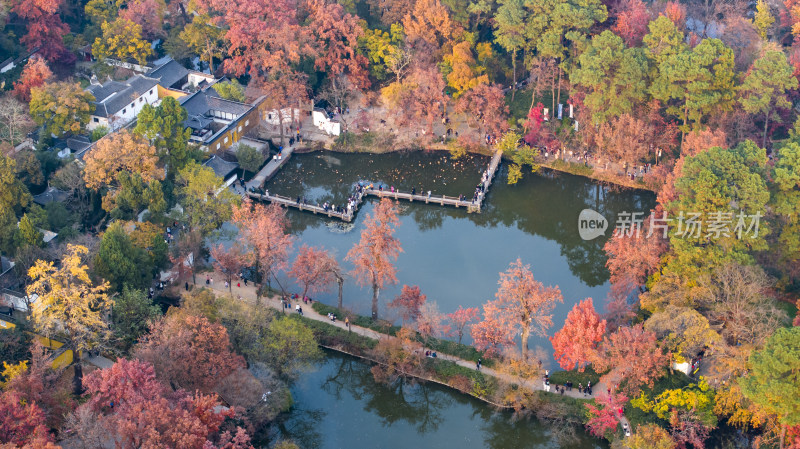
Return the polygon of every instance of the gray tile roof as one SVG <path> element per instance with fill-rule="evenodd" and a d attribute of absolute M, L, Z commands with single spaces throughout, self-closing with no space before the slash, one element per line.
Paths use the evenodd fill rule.
<path fill-rule="evenodd" d="M 213 89 L 206 89 L 194 93 L 179 100 L 181 104 L 187 111 L 189 117 L 196 116 L 212 116 L 214 111 L 226 112 L 238 117 L 244 114 L 250 110 L 253 106 L 245 104 L 223 99 L 212 95 Z"/>
<path fill-rule="evenodd" d="M 190 71 L 177 62 L 170 58 L 169 61 L 147 72 L 146 76 L 151 78 L 158 79 L 161 86 L 168 88 L 172 88 L 175 84 L 179 82 L 189 74 Z M 179 88 L 182 86 L 177 86 L 174 88 Z"/>
<path fill-rule="evenodd" d="M 33 202 L 42 206 L 44 206 L 52 202 L 62 202 L 66 200 L 70 193 L 58 189 L 53 187 L 49 187 L 46 191 L 37 195 L 33 196 Z"/>
<path fill-rule="evenodd" d="M 136 75 L 123 82 L 109 81 L 104 84 L 94 84 L 89 86 L 86 90 L 93 94 L 95 98 L 96 109 L 94 115 L 100 117 L 108 117 L 115 114 L 127 106 L 137 98 L 154 87 L 158 84 L 158 80 L 140 75 Z"/>
<path fill-rule="evenodd" d="M 92 143 L 86 136 L 80 135 L 79 136 L 68 138 L 66 142 L 67 146 L 76 157 L 82 159 L 84 153 L 92 146 Z"/>
<path fill-rule="evenodd" d="M 223 179 L 227 179 L 231 173 L 235 171 L 239 168 L 239 164 L 235 162 L 229 162 L 224 160 L 220 158 L 215 155 L 213 155 L 210 159 L 204 162 L 203 165 L 211 168 L 217 176 Z"/>

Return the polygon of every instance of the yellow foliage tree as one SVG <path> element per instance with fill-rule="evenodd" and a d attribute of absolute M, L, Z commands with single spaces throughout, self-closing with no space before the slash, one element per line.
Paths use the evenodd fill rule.
<path fill-rule="evenodd" d="M 122 130 L 99 141 L 93 150 L 86 155 L 85 162 L 84 179 L 88 188 L 95 189 L 111 185 L 115 182 L 117 173 L 124 171 L 133 172 L 139 174 L 145 182 L 164 178 L 164 172 L 156 166 L 158 159 L 155 148 L 144 139 L 126 130 Z"/>
<path fill-rule="evenodd" d="M 768 427 L 771 421 L 777 421 L 775 416 L 766 413 L 744 396 L 738 383 L 736 382 L 730 382 L 717 389 L 714 401 L 714 412 L 719 416 L 727 416 L 729 425 L 746 430 L 755 428 Z M 772 425 L 778 424 L 773 422 Z"/>
<path fill-rule="evenodd" d="M 60 137 L 67 133 L 79 133 L 88 122 L 95 108 L 92 103 L 95 99 L 92 94 L 82 89 L 78 83 L 62 82 L 48 83 L 31 89 L 31 99 L 29 103 L 30 115 L 37 124 L 44 127 L 46 131 Z"/>
<path fill-rule="evenodd" d="M 448 85 L 454 89 L 453 97 L 457 98 L 465 92 L 481 84 L 488 84 L 489 80 L 488 75 L 484 74 L 486 69 L 476 62 L 470 42 L 466 41 L 462 41 L 454 46 L 451 55 L 444 56 L 445 62 L 450 66 L 451 71 L 447 76 Z"/>
<path fill-rule="evenodd" d="M 0 385 L 5 386 L 13 379 L 20 374 L 24 372 L 28 369 L 28 361 L 24 360 L 16 364 L 9 364 L 5 361 L 3 361 L 3 369 L 1 373 L 0 371 L 0 376 L 3 380 Z"/>
<path fill-rule="evenodd" d="M 142 26 L 124 18 L 117 18 L 113 23 L 105 22 L 102 26 L 102 37 L 96 38 L 92 48 L 92 52 L 95 57 L 100 60 L 111 57 L 126 61 L 130 58 L 134 59 L 140 64 L 144 64 L 148 56 L 152 55 L 153 52 L 150 43 L 142 39 Z"/>
<path fill-rule="evenodd" d="M 38 260 L 28 273 L 32 281 L 27 290 L 28 296 L 38 296 L 32 307 L 32 318 L 35 330 L 49 338 L 58 334 L 58 338 L 64 341 L 64 348 L 73 351 L 73 356 L 76 360 L 80 351 L 86 351 L 97 347 L 107 340 L 110 334 L 108 318 L 114 302 L 107 294 L 109 284 L 105 282 L 95 287 L 88 274 L 88 266 L 83 262 L 89 251 L 85 246 L 69 244 L 67 248 L 67 253 L 62 256 L 60 267 L 56 268 L 52 262 Z M 80 393 L 82 389 L 81 380 L 82 375 L 80 364 L 75 364 L 75 390 Z"/>

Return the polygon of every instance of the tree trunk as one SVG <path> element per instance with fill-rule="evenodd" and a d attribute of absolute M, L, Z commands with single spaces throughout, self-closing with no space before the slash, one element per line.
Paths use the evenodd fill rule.
<path fill-rule="evenodd" d="M 284 125 L 283 119 L 282 110 L 278 109 L 278 117 L 280 132 L 280 142 L 281 148 L 285 145 L 284 136 L 284 132 L 283 123 Z"/>
<path fill-rule="evenodd" d="M 380 289 L 377 284 L 373 284 L 373 288 L 372 309 L 372 319 L 377 321 L 378 317 L 378 297 Z"/>
<path fill-rule="evenodd" d="M 680 143 L 681 153 L 684 140 L 686 127 L 688 118 L 688 106 L 689 105 L 685 106 L 684 112 L 683 123 L 681 131 L 681 139 Z"/>
<path fill-rule="evenodd" d="M 558 65 L 556 65 L 558 72 L 558 80 L 557 85 L 558 93 L 556 102 L 560 104 L 561 85 L 561 81 L 562 71 Z M 554 115 L 557 110 L 556 108 L 556 104 L 553 104 Z"/>
<path fill-rule="evenodd" d="M 214 74 L 213 59 L 213 53 L 211 50 L 211 43 L 210 39 L 206 35 L 207 46 L 209 69 L 210 73 L 213 77 Z"/>
<path fill-rule="evenodd" d="M 341 311 L 343 308 L 343 280 L 344 280 L 341 276 L 337 276 L 338 290 L 338 309 Z"/>
<path fill-rule="evenodd" d="M 513 74 L 512 95 L 511 101 L 513 102 L 515 97 L 516 85 L 516 56 L 517 50 L 515 49 L 512 53 L 512 60 Z"/>
<path fill-rule="evenodd" d="M 77 396 L 81 396 L 84 392 L 82 381 L 83 376 L 81 363 L 79 354 L 78 350 L 74 347 L 71 348 L 73 355 L 73 365 L 74 369 L 73 386 L 73 393 Z"/>
<path fill-rule="evenodd" d="M 781 434 L 780 435 L 779 448 L 782 449 L 784 448 L 785 435 L 787 430 L 787 426 L 786 424 L 782 424 Z"/>
<path fill-rule="evenodd" d="M 769 116 L 771 111 L 768 110 L 765 115 L 765 121 L 763 137 L 762 142 L 762 148 L 766 148 L 766 141 L 768 129 Z"/>
<path fill-rule="evenodd" d="M 530 328 L 526 326 L 522 329 L 521 336 L 521 343 L 522 357 L 523 361 L 527 361 L 528 346 L 528 342 L 530 334 Z"/>
<path fill-rule="evenodd" d="M 552 106 L 555 104 L 555 88 L 556 90 L 555 83 L 556 78 L 554 73 L 551 79 L 551 108 L 552 110 Z M 556 70 L 558 65 L 554 65 L 554 70 Z"/>

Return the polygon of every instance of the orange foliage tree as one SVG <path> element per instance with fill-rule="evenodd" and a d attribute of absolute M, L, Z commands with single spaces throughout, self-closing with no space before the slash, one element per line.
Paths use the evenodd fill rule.
<path fill-rule="evenodd" d="M 303 245 L 300 249 L 288 275 L 296 279 L 303 287 L 302 297 L 305 297 L 307 293 L 317 293 L 326 291 L 333 282 L 339 280 L 341 270 L 335 258 L 327 251 L 321 248 L 311 247 Z M 341 301 L 338 307 L 342 308 Z"/>
<path fill-rule="evenodd" d="M 167 6 L 163 0 L 132 0 L 125 3 L 125 8 L 120 10 L 119 17 L 141 25 L 144 36 L 148 39 L 153 39 L 167 36 L 162 27 Z"/>
<path fill-rule="evenodd" d="M 446 315 L 447 320 L 452 324 L 450 326 L 452 334 L 458 337 L 458 342 L 460 345 L 466 328 L 468 326 L 478 318 L 478 308 L 468 308 L 464 309 L 461 305 L 456 311 L 455 311 Z"/>
<path fill-rule="evenodd" d="M 360 240 L 347 254 L 346 259 L 355 265 L 352 273 L 359 285 L 371 287 L 373 291 L 372 302 L 372 319 L 378 319 L 378 298 L 380 290 L 384 285 L 397 283 L 395 261 L 403 250 L 398 239 L 394 237 L 395 229 L 400 223 L 397 210 L 392 201 L 387 198 L 383 198 L 376 206 L 374 212 L 366 217 Z"/>
<path fill-rule="evenodd" d="M 166 380 L 172 385 L 184 388 L 190 391 L 199 390 L 207 393 L 212 391 L 219 381 L 235 370 L 245 366 L 244 359 L 233 352 L 226 328 L 220 324 L 211 322 L 205 317 L 177 313 L 168 315 L 154 324 L 150 333 L 143 337 L 135 349 L 135 357 L 153 365 L 160 378 Z"/>
<path fill-rule="evenodd" d="M 350 81 L 364 90 L 370 86 L 367 69 L 369 63 L 366 57 L 358 52 L 358 39 L 364 34 L 364 30 L 358 23 L 357 17 L 345 12 L 343 6 L 334 2 L 330 3 L 323 0 L 310 0 L 308 6 L 310 10 L 309 25 L 316 38 L 317 51 L 319 55 L 314 64 L 318 70 L 329 73 L 332 82 L 336 82 L 340 75 L 347 75 Z"/>
<path fill-rule="evenodd" d="M 286 211 L 277 204 L 263 205 L 246 200 L 239 206 L 234 206 L 232 220 L 239 229 L 239 238 L 254 249 L 256 266 L 264 281 L 269 285 L 271 279 L 275 278 L 276 273 L 288 267 L 288 255 L 291 249 L 294 238 L 286 232 L 290 224 L 286 216 Z"/>
<path fill-rule="evenodd" d="M 163 170 L 157 167 L 158 158 L 156 154 L 156 149 L 145 140 L 126 130 L 121 130 L 98 142 L 92 151 L 87 154 L 84 160 L 85 164 L 84 177 L 87 187 L 95 189 L 111 185 L 115 180 L 118 173 L 123 171 L 138 173 L 144 181 L 149 182 L 155 179 L 163 179 L 164 175 Z"/>
<path fill-rule="evenodd" d="M 579 373 L 583 371 L 586 364 L 595 358 L 598 343 L 602 340 L 606 330 L 606 320 L 601 320 L 593 306 L 592 298 L 588 298 L 575 305 L 569 313 L 562 329 L 555 333 L 550 340 L 555 350 L 554 357 L 563 369 L 570 370 L 577 366 Z"/>
<path fill-rule="evenodd" d="M 513 341 L 514 336 L 521 335 L 521 351 L 523 359 L 527 359 L 527 345 L 531 332 L 546 337 L 546 331 L 552 324 L 552 312 L 557 302 L 564 302 L 559 287 L 544 287 L 542 283 L 535 281 L 529 265 L 523 265 L 520 259 L 516 259 L 506 272 L 500 273 L 499 288 L 495 295 L 497 299 L 484 305 L 484 321 L 473 327 L 473 336 L 475 336 L 477 327 L 479 336 L 487 335 L 492 336 L 503 335 L 505 341 Z M 488 332 L 486 327 L 495 328 L 500 332 L 494 331 Z"/>
<path fill-rule="evenodd" d="M 30 94 L 31 88 L 41 86 L 54 75 L 44 59 L 35 56 L 30 58 L 23 70 L 19 80 L 14 83 L 14 95 L 21 101 L 26 103 L 30 101 Z"/>
<path fill-rule="evenodd" d="M 667 246 L 662 229 L 650 228 L 649 220 L 645 219 L 638 232 L 634 232 L 630 235 L 621 235 L 615 232 L 603 247 L 608 257 L 606 265 L 609 270 L 612 287 L 612 296 L 625 297 L 636 288 L 643 286 L 649 275 L 657 271 L 660 264 L 662 254 L 666 251 Z M 663 219 L 665 215 L 659 206 L 656 210 L 651 211 L 654 220 Z"/>
<path fill-rule="evenodd" d="M 388 303 L 388 308 L 397 309 L 400 314 L 404 326 L 406 321 L 416 321 L 420 316 L 420 309 L 426 300 L 426 295 L 422 294 L 418 286 L 414 286 L 402 285 L 401 293 Z"/>
<path fill-rule="evenodd" d="M 461 96 L 456 103 L 455 112 L 466 115 L 468 124 L 472 127 L 477 127 L 480 136 L 487 134 L 498 136 L 502 135 L 508 128 L 507 120 L 509 109 L 505 102 L 505 95 L 500 85 L 482 83 L 471 89 Z"/>
<path fill-rule="evenodd" d="M 623 384 L 624 391 L 632 395 L 637 394 L 643 384 L 652 387 L 654 380 L 661 376 L 670 359 L 658 345 L 655 333 L 644 329 L 642 323 L 631 327 L 621 327 L 615 332 L 605 338 L 592 364 L 597 372 L 610 371 L 603 377 L 606 384 Z"/>
<path fill-rule="evenodd" d="M 667 3 L 663 14 L 671 21 L 672 21 L 679 30 L 683 30 L 685 28 L 686 16 L 686 8 L 680 3 L 676 1 L 671 1 Z"/>
<path fill-rule="evenodd" d="M 440 49 L 445 43 L 449 43 L 453 38 L 456 31 L 456 26 L 450 17 L 448 9 L 438 0 L 417 0 L 412 11 L 403 18 L 403 22 L 408 42 L 423 41 L 429 45 L 434 49 Z"/>
<path fill-rule="evenodd" d="M 236 242 L 226 249 L 221 243 L 211 248 L 210 254 L 214 260 L 214 265 L 215 269 L 223 273 L 228 284 L 229 288 L 229 292 L 232 292 L 232 283 L 234 276 L 240 273 L 243 268 L 249 266 L 253 261 L 253 256 L 252 252 L 248 251 L 240 244 Z"/>
<path fill-rule="evenodd" d="M 225 61 L 224 67 L 226 71 L 237 76 L 248 74 L 255 79 L 261 80 L 290 71 L 290 64 L 299 62 L 302 55 L 314 55 L 310 37 L 305 29 L 297 23 L 297 2 L 289 0 L 243 0 L 232 2 L 225 0 L 199 0 L 196 5 L 198 14 L 209 14 L 213 23 L 226 29 L 225 38 L 231 44 L 227 47 L 229 56 Z"/>
<path fill-rule="evenodd" d="M 435 65 L 416 64 L 405 83 L 409 87 L 405 101 L 404 107 L 418 118 L 426 123 L 428 135 L 432 135 L 434 122 L 441 116 L 445 109 L 448 99 L 444 92 L 445 84 L 439 69 Z"/>

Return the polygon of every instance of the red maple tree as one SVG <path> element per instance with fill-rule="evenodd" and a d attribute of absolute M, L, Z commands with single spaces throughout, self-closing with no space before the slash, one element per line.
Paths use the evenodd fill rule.
<path fill-rule="evenodd" d="M 54 75 L 44 59 L 35 56 L 30 58 L 23 70 L 19 80 L 14 83 L 14 95 L 21 101 L 26 103 L 30 101 L 30 89 L 41 86 Z"/>
<path fill-rule="evenodd" d="M 337 275 L 340 271 L 337 261 L 329 252 L 321 248 L 311 247 L 303 245 L 300 249 L 288 275 L 296 279 L 303 287 L 302 297 L 305 297 L 307 293 L 317 293 L 326 291 L 333 282 L 337 281 Z"/>
<path fill-rule="evenodd" d="M 346 259 L 354 264 L 353 275 L 360 286 L 371 286 L 373 291 L 372 304 L 372 319 L 378 319 L 378 298 L 380 289 L 385 285 L 397 283 L 396 274 L 397 270 L 394 263 L 402 250 L 399 240 L 394 236 L 396 226 L 400 224 L 397 210 L 393 202 L 387 198 L 382 198 L 373 211 L 365 220 L 360 240 L 347 254 Z"/>
<path fill-rule="evenodd" d="M 644 36 L 648 31 L 648 26 L 651 17 L 646 5 L 642 0 L 622 0 L 615 5 L 615 11 L 617 20 L 612 30 L 623 39 L 628 46 L 633 47 L 640 45 Z"/>
<path fill-rule="evenodd" d="M 109 368 L 92 372 L 84 380 L 91 399 L 83 407 L 95 413 L 100 424 L 118 439 L 123 447 L 178 447 L 202 449 L 214 446 L 212 440 L 217 440 L 216 435 L 225 420 L 236 416 L 233 409 L 221 407 L 217 397 L 198 393 L 191 395 L 181 389 L 174 392 L 162 384 L 156 377 L 156 371 L 152 365 L 138 360 L 130 361 L 121 358 Z M 230 442 L 230 434 L 221 440 Z M 253 447 L 247 445 L 223 447 Z"/>
<path fill-rule="evenodd" d="M 602 320 L 594 308 L 592 299 L 588 298 L 575 305 L 569 313 L 564 325 L 550 340 L 555 350 L 554 357 L 563 369 L 570 370 L 577 366 L 579 372 L 583 371 L 587 363 L 594 359 L 598 343 L 602 340 L 606 330 L 606 321 Z"/>
<path fill-rule="evenodd" d="M 61 0 L 17 0 L 12 11 L 27 22 L 27 33 L 20 41 L 30 50 L 38 49 L 38 53 L 50 61 L 69 58 L 73 55 L 65 49 L 62 37 L 70 33 L 69 27 L 61 21 L 58 11 L 61 6 Z"/>
<path fill-rule="evenodd" d="M 426 300 L 426 295 L 422 294 L 418 286 L 413 286 L 403 285 L 400 295 L 398 295 L 388 303 L 388 307 L 399 311 L 403 324 L 407 321 L 416 321 L 420 316 L 420 309 Z"/>
<path fill-rule="evenodd" d="M 27 402 L 14 390 L 3 392 L 0 396 L 0 440 L 4 443 L 12 443 L 21 447 L 43 447 L 38 445 L 52 440 L 45 423 L 45 413 L 35 403 Z M 32 445 L 35 441 L 37 445 Z"/>
<path fill-rule="evenodd" d="M 654 380 L 660 377 L 670 358 L 658 345 L 655 333 L 644 329 L 642 323 L 629 327 L 621 327 L 615 332 L 605 338 L 597 353 L 597 357 L 592 362 L 596 372 L 610 371 L 604 376 L 604 383 L 624 384 L 624 391 L 634 396 L 644 384 L 652 387 Z"/>
<path fill-rule="evenodd" d="M 585 404 L 588 413 L 589 419 L 586 424 L 587 430 L 594 436 L 601 438 L 605 436 L 607 432 L 615 430 L 619 424 L 619 408 L 626 402 L 628 398 L 620 394 L 601 394 L 596 402 L 602 407 L 597 407 L 589 403 Z"/>
<path fill-rule="evenodd" d="M 464 309 L 461 305 L 457 310 L 451 313 L 446 315 L 447 320 L 451 323 L 452 334 L 458 337 L 458 342 L 460 345 L 466 328 L 468 326 L 478 318 L 479 313 L 478 308 L 468 308 Z"/>
<path fill-rule="evenodd" d="M 186 314 L 171 314 L 158 321 L 153 325 L 150 333 L 143 337 L 135 349 L 136 357 L 153 365 L 160 378 L 167 380 L 170 384 L 194 391 L 211 392 L 220 380 L 237 369 L 245 366 L 244 358 L 233 352 L 231 346 L 226 328 L 220 324 L 210 322 L 207 318 Z"/>

